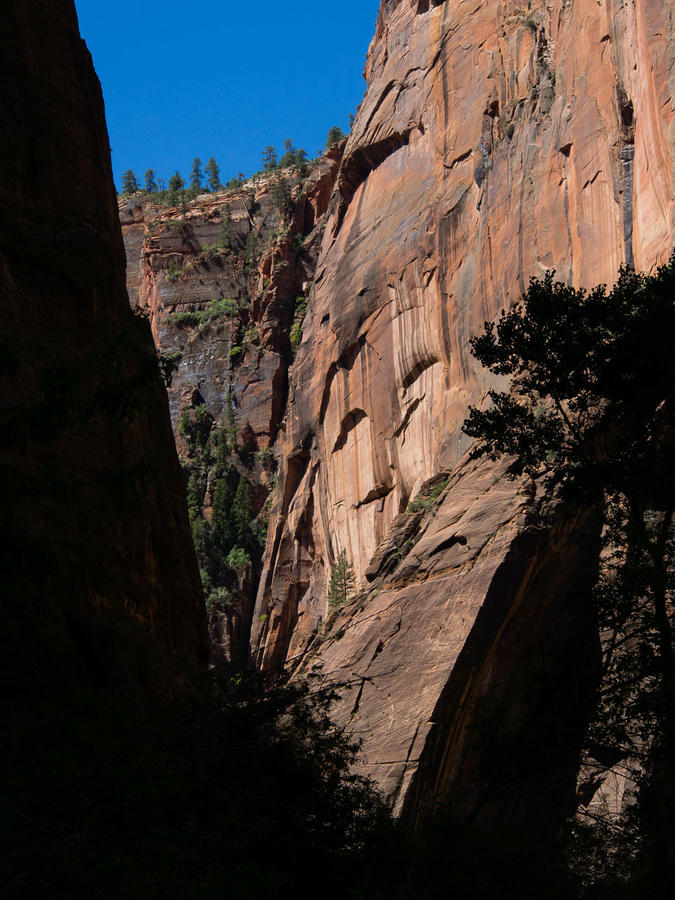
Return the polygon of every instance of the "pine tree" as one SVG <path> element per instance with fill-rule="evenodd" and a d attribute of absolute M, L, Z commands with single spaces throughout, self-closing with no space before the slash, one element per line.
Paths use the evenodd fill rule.
<path fill-rule="evenodd" d="M 212 562 L 212 571 L 220 573 L 224 567 L 227 555 L 235 544 L 236 536 L 236 524 L 233 520 L 233 513 L 232 498 L 228 485 L 226 470 L 223 475 L 216 479 L 213 492 L 211 524 Z"/>
<path fill-rule="evenodd" d="M 210 192 L 216 192 L 221 188 L 219 168 L 213 156 L 208 159 L 205 169 L 205 171 L 207 178 L 207 186 Z"/>
<path fill-rule="evenodd" d="M 203 176 L 201 162 L 200 158 L 197 157 L 193 159 L 191 172 L 190 189 L 196 194 L 201 192 Z"/>
<path fill-rule="evenodd" d="M 130 196 L 139 191 L 139 187 L 138 182 L 133 170 L 129 169 L 122 174 L 122 193 L 125 195 Z"/>
<path fill-rule="evenodd" d="M 343 549 L 339 553 L 332 570 L 328 593 L 328 604 L 330 609 L 334 610 L 344 606 L 353 590 L 355 580 L 352 566 L 347 557 L 346 551 Z"/>
<path fill-rule="evenodd" d="M 176 171 L 169 180 L 169 203 L 173 205 L 181 203 L 185 206 L 185 182 L 178 171 Z"/>
<path fill-rule="evenodd" d="M 296 161 L 296 151 L 290 138 L 284 141 L 284 153 L 279 162 L 279 166 L 282 168 L 286 168 L 295 165 Z"/>
<path fill-rule="evenodd" d="M 285 178 L 277 177 L 273 190 L 273 194 L 278 208 L 283 218 L 286 219 L 290 218 L 294 208 L 291 185 Z"/>
<path fill-rule="evenodd" d="M 326 142 L 326 150 L 338 143 L 344 138 L 344 134 L 341 128 L 337 126 L 333 126 L 328 132 Z"/>
<path fill-rule="evenodd" d="M 150 193 L 154 193 L 157 189 L 156 175 L 155 171 L 150 167 L 145 173 L 144 178 L 145 188 L 146 192 Z"/>
<path fill-rule="evenodd" d="M 264 149 L 262 156 L 263 171 L 272 171 L 278 167 L 277 155 L 273 146 L 269 145 Z"/>
<path fill-rule="evenodd" d="M 237 543 L 241 546 L 245 546 L 250 538 L 251 528 L 251 522 L 253 517 L 252 510 L 252 498 L 250 484 L 241 477 L 237 488 L 232 506 L 232 519 L 234 526 L 234 531 Z"/>
<path fill-rule="evenodd" d="M 178 171 L 176 171 L 169 180 L 169 191 L 173 193 L 177 193 L 185 189 L 185 183 Z"/>

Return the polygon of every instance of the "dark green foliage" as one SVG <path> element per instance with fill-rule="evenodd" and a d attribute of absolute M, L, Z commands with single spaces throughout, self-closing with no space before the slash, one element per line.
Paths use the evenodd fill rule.
<path fill-rule="evenodd" d="M 294 320 L 290 332 L 290 338 L 293 355 L 296 354 L 302 338 L 302 326 L 307 308 L 307 300 L 303 297 L 297 297 L 295 304 Z"/>
<path fill-rule="evenodd" d="M 278 168 L 278 162 L 277 155 L 273 146 L 270 145 L 265 148 L 262 154 L 262 165 L 263 171 L 268 172 Z"/>
<path fill-rule="evenodd" d="M 341 549 L 333 566 L 329 585 L 328 596 L 328 605 L 331 610 L 340 608 L 346 604 L 353 590 L 354 584 L 354 578 L 353 569 L 349 561 L 345 550 Z"/>
<path fill-rule="evenodd" d="M 228 467 L 218 466 L 221 471 L 216 478 L 213 492 L 211 526 L 211 537 L 213 548 L 213 553 L 209 561 L 211 570 L 216 570 L 220 573 L 222 569 L 222 561 L 226 560 L 229 553 L 236 541 L 236 531 L 232 513 L 232 496 L 230 484 L 231 476 Z"/>
<path fill-rule="evenodd" d="M 293 213 L 294 207 L 291 185 L 286 178 L 279 176 L 275 181 L 273 189 L 274 198 L 277 206 L 281 214 L 284 219 L 289 219 Z"/>
<path fill-rule="evenodd" d="M 193 159 L 191 173 L 190 188 L 196 195 L 201 191 L 202 187 L 203 176 L 201 160 L 197 157 Z"/>
<path fill-rule="evenodd" d="M 171 283 L 175 281 L 182 276 L 182 268 L 176 265 L 173 259 L 171 259 L 167 268 L 166 273 L 166 280 Z"/>
<path fill-rule="evenodd" d="M 244 546 L 250 543 L 251 535 L 251 523 L 253 518 L 252 511 L 252 503 L 251 488 L 247 481 L 241 478 L 237 487 L 232 508 L 232 517 L 234 524 L 234 531 L 238 544 Z"/>
<path fill-rule="evenodd" d="M 130 168 L 122 174 L 122 193 L 128 196 L 132 195 L 140 190 L 138 182 L 134 173 Z"/>
<path fill-rule="evenodd" d="M 221 189 L 219 168 L 213 155 L 208 161 L 205 168 L 205 173 L 207 177 L 207 186 L 210 192 L 215 192 Z"/>
<path fill-rule="evenodd" d="M 186 408 L 182 413 L 179 422 L 179 429 L 181 433 L 185 435 L 188 441 L 196 443 L 200 448 L 204 448 L 209 438 L 213 422 L 213 417 L 209 414 L 205 404 L 201 404 L 193 408 Z"/>
<path fill-rule="evenodd" d="M 512 474 L 544 475 L 549 485 L 577 502 L 604 506 L 606 524 L 601 575 L 596 591 L 597 610 L 605 641 L 605 664 L 597 711 L 589 732 L 589 752 L 599 758 L 641 761 L 633 770 L 637 802 L 621 821 L 601 826 L 634 848 L 629 874 L 623 880 L 623 890 L 630 881 L 637 896 L 659 896 L 671 886 L 675 864 L 675 679 L 671 614 L 673 599 L 673 523 L 675 495 L 672 461 L 675 456 L 675 355 L 671 349 L 675 326 L 675 256 L 671 261 L 649 277 L 623 268 L 613 289 L 600 286 L 587 293 L 553 281 L 551 272 L 542 281 L 532 280 L 523 300 L 471 342 L 474 355 L 494 373 L 512 377 L 511 393 L 491 391 L 492 406 L 483 412 L 472 407 L 464 432 L 480 440 L 473 456 L 513 454 Z M 577 858 L 577 869 L 587 872 L 589 897 L 622 879 L 597 867 L 597 853 L 595 867 Z M 587 834 L 579 840 L 583 827 L 576 827 L 577 848 L 590 845 Z M 613 849 L 606 843 L 602 855 L 611 863 Z"/>
<path fill-rule="evenodd" d="M 344 137 L 344 134 L 341 128 L 337 126 L 334 126 L 329 129 L 326 140 L 326 149 L 330 148 L 341 141 Z"/>
<path fill-rule="evenodd" d="M 168 315 L 167 318 L 167 322 L 171 324 L 182 328 L 187 327 L 191 328 L 197 326 L 200 322 L 200 313 L 195 311 L 182 311 Z"/>
<path fill-rule="evenodd" d="M 211 300 L 202 311 L 193 310 L 181 311 L 167 316 L 167 322 L 178 327 L 202 327 L 220 319 L 233 318 L 239 314 L 239 307 L 236 301 L 228 298 Z"/>
<path fill-rule="evenodd" d="M 428 512 L 434 505 L 440 495 L 447 485 L 448 479 L 446 478 L 429 487 L 428 489 L 422 491 L 412 500 L 408 503 L 407 511 L 412 513 L 420 511 Z"/>
<path fill-rule="evenodd" d="M 168 205 L 176 205 L 180 204 L 185 205 L 185 182 L 178 171 L 176 171 L 169 180 L 169 188 L 167 198 Z"/>
<path fill-rule="evenodd" d="M 576 487 L 597 485 L 642 496 L 664 491 L 670 503 L 675 493 L 663 450 L 672 438 L 672 400 L 675 378 L 671 340 L 675 323 L 675 264 L 672 260 L 654 276 L 639 275 L 624 268 L 611 292 L 602 285 L 587 294 L 555 281 L 551 272 L 542 281 L 532 280 L 525 296 L 509 313 L 503 313 L 497 324 L 486 323 L 484 335 L 472 340 L 473 353 L 490 371 L 513 378 L 512 393 L 491 391 L 493 406 L 484 412 L 472 408 L 463 429 L 467 434 L 482 440 L 475 455 L 486 453 L 493 459 L 504 453 L 516 453 L 513 472 L 536 474 L 543 465 L 552 483 L 565 483 Z"/>
<path fill-rule="evenodd" d="M 227 559 L 228 565 L 233 569 L 238 571 L 243 569 L 250 564 L 251 559 L 248 553 L 243 547 L 235 546 L 229 553 Z"/>
<path fill-rule="evenodd" d="M 178 369 L 182 355 L 180 351 L 176 351 L 169 354 L 158 354 L 158 361 L 162 377 L 167 388 L 171 386 L 173 376 Z"/>
<path fill-rule="evenodd" d="M 51 696 L 39 707 L 12 718 L 3 743 L 5 771 L 0 809 L 0 838 L 3 848 L 0 871 L 3 896 L 18 900 L 84 898 L 139 900 L 280 900 L 316 897 L 317 885 L 324 884 L 320 895 L 330 898 L 367 897 L 373 900 L 395 897 L 395 880 L 386 874 L 386 865 L 394 859 L 395 833 L 382 800 L 365 779 L 349 774 L 356 749 L 328 717 L 333 695 L 325 689 L 281 686 L 262 695 L 256 683 L 239 676 L 202 685 L 198 702 L 175 703 L 148 695 L 136 703 L 106 691 L 71 690 L 70 696 L 55 705 Z M 371 874 L 373 853 L 383 862 L 376 879 Z M 226 593 L 216 592 L 214 601 L 228 603 Z"/>
<path fill-rule="evenodd" d="M 279 162 L 279 168 L 288 168 L 293 167 L 301 170 L 307 161 L 307 152 L 302 148 L 296 149 L 290 139 L 284 140 L 284 152 Z"/>
<path fill-rule="evenodd" d="M 257 235 L 255 230 L 251 229 L 248 233 L 246 240 L 245 259 L 246 271 L 249 272 L 255 268 L 257 261 Z"/>
<path fill-rule="evenodd" d="M 227 428 L 214 427 L 214 422 L 204 404 L 183 410 L 179 422 L 179 430 L 188 441 L 188 457 L 182 461 L 185 469 L 190 519 L 204 586 L 207 593 L 220 588 L 236 592 L 236 581 L 233 570 L 240 570 L 252 561 L 255 567 L 259 565 L 261 555 L 259 514 L 262 500 L 255 502 L 251 484 L 241 476 L 232 463 L 233 453 L 240 457 L 240 445 L 236 445 L 236 432 L 233 409 L 229 408 Z M 204 519 L 203 508 L 208 483 L 211 493 L 211 521 Z"/>
<path fill-rule="evenodd" d="M 241 172 L 238 175 L 229 179 L 225 187 L 230 190 L 235 190 L 240 188 L 246 181 L 246 177 L 245 173 Z"/>
<path fill-rule="evenodd" d="M 150 193 L 154 193 L 157 189 L 156 175 L 155 171 L 151 168 L 145 171 L 144 180 L 144 187 L 146 192 Z"/>
<path fill-rule="evenodd" d="M 183 179 L 178 171 L 176 171 L 169 180 L 169 191 L 173 193 L 177 193 L 185 188 L 185 183 Z"/>
<path fill-rule="evenodd" d="M 284 152 L 279 162 L 279 166 L 282 168 L 286 168 L 295 164 L 295 157 L 296 151 L 290 138 L 284 141 Z"/>

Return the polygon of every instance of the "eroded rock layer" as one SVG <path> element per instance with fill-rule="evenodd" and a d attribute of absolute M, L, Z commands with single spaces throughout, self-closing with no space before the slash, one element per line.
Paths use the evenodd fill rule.
<path fill-rule="evenodd" d="M 253 648 L 263 669 L 308 662 L 308 648 L 327 676 L 355 681 L 339 713 L 363 739 L 367 767 L 401 808 L 409 795 L 413 819 L 428 805 L 428 798 L 474 780 L 477 771 L 462 770 L 465 743 L 476 739 L 477 716 L 467 738 L 455 704 L 501 675 L 519 682 L 515 657 L 535 654 L 526 641 L 547 628 L 561 609 L 559 640 L 565 645 L 580 628 L 584 592 L 592 575 L 584 551 L 594 527 L 576 513 L 560 510 L 539 542 L 531 536 L 543 527 L 514 484 L 497 481 L 491 469 L 467 467 L 461 426 L 469 404 L 481 401 L 488 381 L 469 353 L 469 337 L 521 294 L 530 277 L 555 267 L 558 277 L 584 287 L 613 280 L 623 262 L 647 271 L 668 258 L 673 239 L 672 4 L 667 0 L 594 4 L 573 0 L 543 3 L 383 1 L 366 68 L 367 89 L 346 148 L 330 207 L 297 359 L 291 371 L 285 429 L 279 440 L 282 463 L 254 619 Z M 328 578 L 341 550 L 351 559 L 359 588 L 375 585 L 326 629 Z M 411 500 L 441 472 L 453 473 L 434 525 L 422 533 L 401 520 Z M 542 691 L 520 701 L 515 686 L 504 714 L 522 725 L 523 708 L 533 716 L 544 700 Z M 572 734 L 579 684 L 570 676 L 560 686 L 560 706 Z M 551 580 L 560 543 L 565 534 L 568 581 Z M 493 603 L 501 604 L 502 623 L 491 632 L 480 627 Z M 598 648 L 584 635 L 579 651 L 589 666 Z M 401 554 L 382 572 L 378 565 L 395 551 Z M 476 668 L 462 666 L 470 646 Z M 568 762 L 574 757 L 573 739 L 563 752 Z M 542 768 L 529 787 L 547 782 Z M 517 574 L 509 564 L 515 553 L 521 561 Z"/>
<path fill-rule="evenodd" d="M 168 392 L 174 433 L 186 477 L 191 523 L 202 569 L 214 655 L 240 670 L 247 662 L 250 629 L 268 513 L 267 497 L 276 479 L 276 463 L 272 448 L 286 413 L 288 373 L 302 329 L 302 321 L 323 232 L 324 217 L 339 168 L 342 144 L 330 148 L 319 160 L 268 173 L 232 187 L 166 206 L 179 198 L 138 194 L 120 200 L 120 216 L 127 256 L 127 284 L 132 304 L 149 319 L 158 350 L 174 370 Z M 240 551 L 234 568 L 228 554 L 238 545 Z"/>
<path fill-rule="evenodd" d="M 207 656 L 206 626 L 196 561 L 191 549 L 184 490 L 171 433 L 166 397 L 148 324 L 130 312 L 124 280 L 124 257 L 100 87 L 86 47 L 80 38 L 73 0 L 29 4 L 7 0 L 0 9 L 0 28 L 8 38 L 0 60 L 1 95 L 0 278 L 2 282 L 0 456 L 2 479 L 2 577 L 5 680 L 18 704 L 22 689 L 59 690 L 62 677 L 81 678 L 85 685 L 134 688 L 165 685 L 174 672 L 202 668 Z"/>

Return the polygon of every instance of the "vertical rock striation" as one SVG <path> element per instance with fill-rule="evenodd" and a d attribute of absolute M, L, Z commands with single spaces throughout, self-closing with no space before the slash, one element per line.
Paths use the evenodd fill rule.
<path fill-rule="evenodd" d="M 173 427 L 188 486 L 188 504 L 204 580 L 213 655 L 240 671 L 247 663 L 252 614 L 268 512 L 267 497 L 276 479 L 276 463 L 272 448 L 285 416 L 289 369 L 301 331 L 305 297 L 313 277 L 327 207 L 340 164 L 342 144 L 329 149 L 317 162 L 261 174 L 249 181 L 167 207 L 140 193 L 120 200 L 119 207 L 127 259 L 127 284 L 131 300 L 149 320 L 158 350 L 173 360 L 176 368 L 168 392 Z M 242 482 L 252 498 L 244 533 L 224 523 Z M 235 572 L 226 561 L 233 544 L 244 544 L 251 563 Z"/>
<path fill-rule="evenodd" d="M 503 695 L 507 716 L 520 723 L 544 703 L 543 682 L 538 696 L 517 694 L 523 677 L 514 659 L 534 661 L 533 635 L 548 633 L 559 614 L 563 645 L 581 628 L 580 663 L 591 671 L 598 652 L 582 610 L 594 567 L 586 551 L 596 538 L 596 523 L 574 511 L 560 509 L 546 524 L 522 498 L 517 485 L 496 481 L 496 472 L 462 462 L 468 444 L 460 429 L 469 404 L 481 401 L 488 382 L 469 354 L 469 337 L 520 295 L 529 278 L 555 267 L 558 277 L 584 287 L 613 280 L 622 262 L 647 270 L 667 259 L 673 240 L 673 84 L 672 4 L 667 0 L 591 4 L 570 0 L 543 3 L 383 0 L 366 67 L 367 90 L 347 144 L 330 206 L 301 344 L 290 378 L 288 410 L 280 445 L 283 464 L 254 617 L 253 647 L 259 664 L 268 671 L 312 657 L 329 677 L 350 677 L 356 688 L 343 700 L 342 715 L 363 738 L 366 764 L 395 802 L 415 820 L 429 807 L 428 799 L 476 777 L 463 771 L 466 720 L 457 711 L 461 698 L 482 693 L 498 676 L 514 683 Z M 326 588 L 331 565 L 344 548 L 361 585 L 379 588 L 344 612 L 326 639 Z M 427 526 L 405 524 L 407 503 L 441 472 L 453 473 L 433 526 L 450 545 L 426 544 Z M 571 736 L 561 752 L 571 768 L 584 692 L 571 670 L 559 687 L 559 707 Z M 545 762 L 529 786 L 546 784 L 552 769 Z M 385 573 L 373 563 L 390 554 Z M 566 580 L 554 574 L 565 558 Z"/>
<path fill-rule="evenodd" d="M 84 684 L 129 688 L 165 685 L 172 671 L 201 668 L 206 661 L 206 629 L 198 571 L 191 547 L 182 479 L 171 434 L 166 397 L 148 324 L 131 313 L 124 281 L 124 253 L 112 176 L 102 94 L 86 47 L 79 35 L 73 0 L 28 3 L 6 0 L 0 10 L 0 27 L 7 39 L 0 60 L 0 169 L 0 280 L 2 284 L 0 450 L 3 539 L 1 547 L 4 644 L 3 690 L 57 688 L 63 677 L 80 679 Z"/>

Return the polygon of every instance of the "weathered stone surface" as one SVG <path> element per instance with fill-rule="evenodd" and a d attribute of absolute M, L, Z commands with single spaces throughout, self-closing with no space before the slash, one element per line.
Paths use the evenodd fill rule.
<path fill-rule="evenodd" d="M 327 208 L 341 161 L 343 143 L 300 171 L 289 169 L 257 177 L 234 189 L 200 196 L 174 209 L 156 205 L 146 194 L 120 200 L 119 209 L 127 255 L 127 282 L 130 298 L 149 319 L 158 351 L 177 364 L 168 393 L 176 443 L 196 502 L 206 523 L 211 524 L 214 484 L 223 474 L 223 460 L 215 466 L 212 449 L 203 452 L 207 440 L 203 434 L 202 450 L 187 438 L 181 423 L 198 413 L 208 419 L 208 429 L 227 433 L 230 491 L 236 491 L 239 476 L 252 487 L 254 528 L 265 528 L 265 502 L 273 482 L 276 464 L 270 448 L 281 427 L 286 408 L 288 372 L 294 353 L 290 332 L 296 318 L 297 298 L 303 299 L 311 286 Z M 245 575 L 218 571 L 220 598 L 209 606 L 213 657 L 240 670 L 246 665 L 251 618 L 260 570 L 258 547 L 250 547 L 253 568 Z M 203 540 L 201 562 L 206 565 L 206 546 Z M 222 590 L 230 597 L 224 603 Z"/>
<path fill-rule="evenodd" d="M 127 287 L 130 302 L 133 308 L 138 305 L 140 288 L 139 271 L 147 223 L 152 221 L 157 212 L 157 208 L 146 195 L 137 194 L 133 197 L 123 199 L 119 204 L 119 212 L 127 263 L 126 267 Z"/>
<path fill-rule="evenodd" d="M 124 282 L 124 257 L 100 87 L 78 29 L 73 0 L 29 4 L 6 0 L 0 10 L 0 27 L 7 40 L 0 59 L 0 168 L 0 279 L 2 283 L 0 453 L 3 540 L 1 547 L 4 643 L 3 664 L 8 664 L 10 690 L 57 688 L 64 674 L 80 678 L 88 685 L 143 687 L 166 681 L 172 670 L 202 667 L 207 655 L 206 625 L 196 562 L 190 547 L 184 490 L 171 435 L 167 403 L 148 326 L 130 312 Z"/>
<path fill-rule="evenodd" d="M 197 389 L 215 421 L 224 423 L 230 403 L 234 405 L 237 429 L 256 447 L 266 447 L 274 440 L 285 409 L 288 367 L 292 357 L 289 333 L 293 322 L 295 298 L 310 289 L 325 215 L 341 159 L 341 147 L 332 148 L 294 190 L 291 222 L 284 220 L 274 193 L 277 177 L 292 181 L 295 173 L 288 171 L 251 181 L 234 190 L 200 197 L 182 208 L 160 209 L 141 194 L 119 202 L 127 259 L 127 281 L 131 303 L 137 286 L 139 307 L 148 314 L 158 350 L 177 359 L 178 366 L 168 395 L 175 432 L 180 412 L 180 398 L 187 389 Z M 176 314 L 203 311 L 211 301 L 224 298 L 236 301 L 236 311 L 199 326 L 176 324 Z M 251 259 L 250 237 L 255 234 L 255 260 Z M 242 351 L 232 358 L 230 352 L 239 345 Z"/>
<path fill-rule="evenodd" d="M 342 640 L 319 643 L 316 636 L 327 614 L 326 586 L 333 560 L 345 548 L 361 586 L 375 576 L 394 523 L 428 478 L 457 467 L 468 445 L 460 430 L 469 404 L 480 402 L 489 383 L 469 353 L 469 337 L 520 295 L 530 276 L 555 267 L 558 276 L 580 286 L 612 281 L 621 262 L 646 270 L 667 259 L 673 240 L 672 4 L 666 0 L 650 0 L 640 5 L 531 2 L 527 10 L 516 3 L 383 2 L 366 69 L 368 87 L 347 144 L 329 211 L 298 357 L 290 373 L 288 412 L 279 444 L 283 464 L 256 607 L 252 640 L 258 662 L 270 671 L 303 657 L 310 642 L 328 677 L 353 673 L 356 686 L 339 711 L 346 722 L 362 686 L 354 727 L 365 740 L 366 764 L 401 807 L 413 768 L 439 747 L 427 737 L 429 719 L 439 702 L 439 733 L 451 734 L 457 714 L 439 699 L 462 683 L 473 692 L 488 692 L 489 676 L 459 676 L 465 640 L 475 633 L 482 666 L 494 666 L 490 640 L 477 626 L 490 598 L 501 591 L 502 612 L 525 643 L 493 667 L 514 681 L 513 703 L 522 677 L 516 657 L 528 658 L 527 623 L 547 582 L 513 574 L 524 593 L 516 604 L 516 583 L 505 585 L 498 576 L 514 552 L 529 553 L 530 567 L 540 558 L 554 559 L 548 546 L 521 541 L 520 499 L 503 495 L 464 467 L 455 472 L 454 501 L 471 538 L 437 554 L 422 541 L 404 576 L 420 580 L 367 599 L 361 618 L 354 615 Z M 439 763 L 437 792 L 463 790 L 468 778 L 459 732 L 439 739 L 453 762 Z M 570 583 L 585 570 L 582 522 L 560 519 L 546 541 L 567 533 Z M 545 628 L 569 589 L 552 579 L 550 607 L 533 620 L 533 633 Z M 568 678 L 561 707 L 574 734 L 574 678 Z M 411 816 L 428 807 L 425 774 L 411 795 Z M 578 604 L 573 603 L 560 640 L 574 632 Z M 464 553 L 476 563 L 454 572 Z M 530 711 L 542 698 L 523 701 Z"/>

